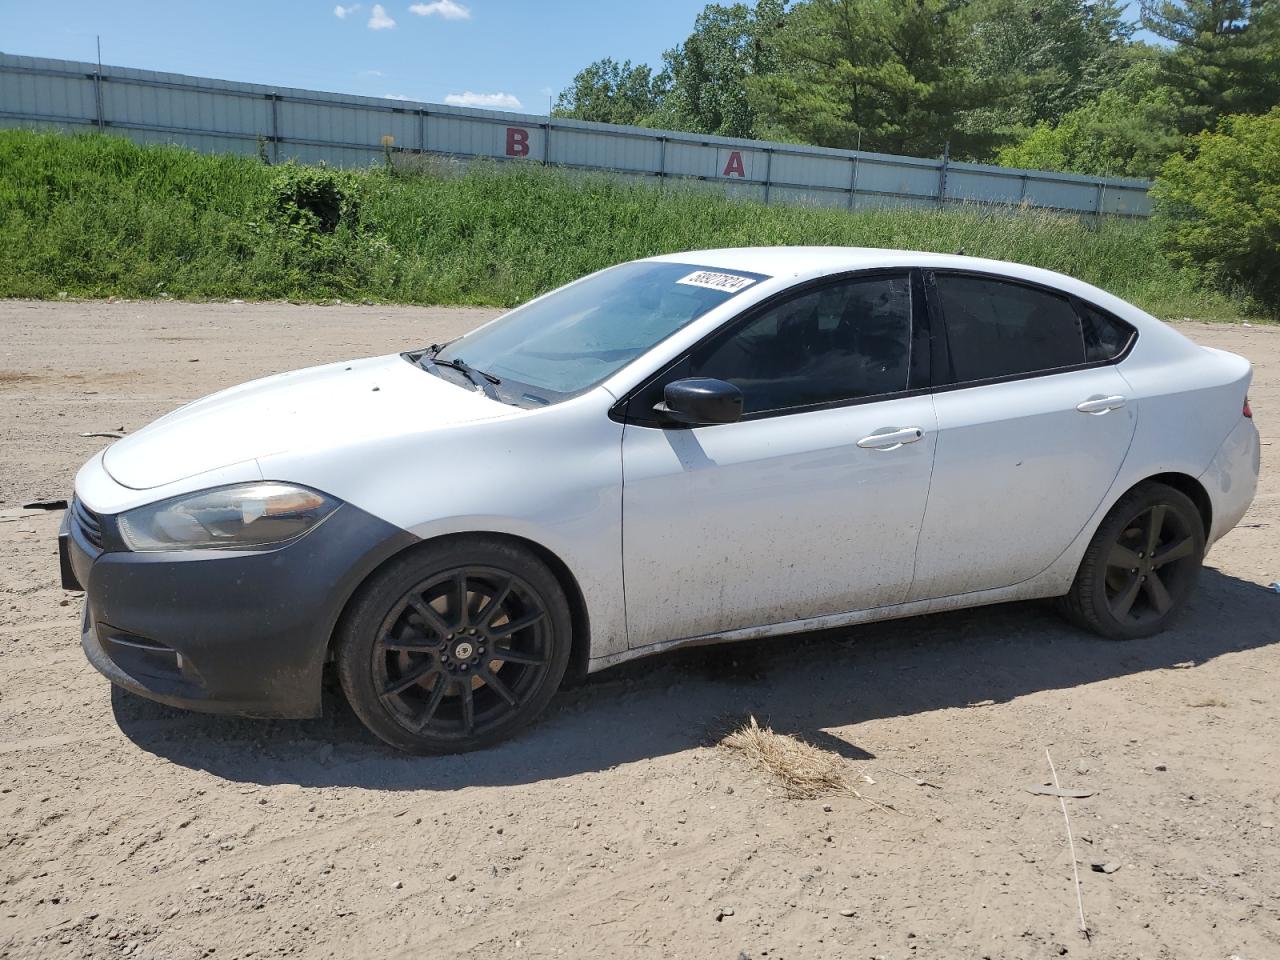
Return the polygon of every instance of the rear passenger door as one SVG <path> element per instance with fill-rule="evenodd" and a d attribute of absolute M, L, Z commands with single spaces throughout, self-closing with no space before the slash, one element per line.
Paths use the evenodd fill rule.
<path fill-rule="evenodd" d="M 938 436 L 930 493 L 919 542 L 911 599 L 928 599 L 1008 586 L 1027 580 L 1046 569 L 1078 535 L 1110 489 L 1126 455 L 1136 424 L 1136 403 L 1114 362 L 1126 353 L 1134 332 L 1126 323 L 1054 291 L 986 275 L 939 272 L 925 279 L 936 333 L 933 365 Z"/>

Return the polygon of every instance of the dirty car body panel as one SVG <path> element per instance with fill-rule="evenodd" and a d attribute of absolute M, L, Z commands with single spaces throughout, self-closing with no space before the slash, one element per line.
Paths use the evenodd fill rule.
<path fill-rule="evenodd" d="M 1241 411 L 1252 372 L 1242 357 L 1203 348 L 1130 304 L 1072 278 L 1016 264 L 905 251 L 799 247 L 704 251 L 639 261 L 667 285 L 636 307 L 636 342 L 598 344 L 571 355 L 556 345 L 556 320 L 543 350 L 525 349 L 520 369 L 468 370 L 470 335 L 442 349 L 332 364 L 245 384 L 186 405 L 98 454 L 82 468 L 60 539 L 65 583 L 87 591 L 82 643 L 91 662 L 117 685 L 177 706 L 260 716 L 314 716 L 335 627 L 361 584 L 393 558 L 445 537 L 483 535 L 525 545 L 552 564 L 581 611 L 575 638 L 588 671 L 679 645 L 795 632 L 964 606 L 1065 594 L 1094 532 L 1115 503 L 1143 479 L 1176 475 L 1197 484 L 1208 504 L 1207 543 L 1230 530 L 1251 503 L 1259 464 L 1257 431 Z M 218 508 L 239 531 L 284 496 L 284 520 L 302 532 L 274 542 L 162 548 L 185 504 L 210 492 L 253 500 Z M 681 422 L 669 386 L 692 382 L 732 385 L 744 410 L 734 422 Z M 519 308 L 549 311 L 590 289 L 606 271 Z M 528 387 L 559 362 L 574 367 L 573 389 Z M 140 535 L 137 517 L 155 508 L 160 516 Z M 478 331 L 500 340 L 505 316 Z M 991 342 L 982 351 L 968 348 L 976 330 Z"/>

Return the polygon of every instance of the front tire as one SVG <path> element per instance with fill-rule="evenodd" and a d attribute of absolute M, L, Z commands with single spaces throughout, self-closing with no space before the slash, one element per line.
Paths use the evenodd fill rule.
<path fill-rule="evenodd" d="M 1193 591 L 1203 562 L 1205 539 L 1202 519 L 1193 501 L 1178 490 L 1150 480 L 1140 484 L 1123 496 L 1105 517 L 1089 545 L 1069 594 L 1061 600 L 1062 611 L 1075 623 L 1109 640 L 1128 640 L 1149 636 L 1162 631 L 1181 613 Z"/>
<path fill-rule="evenodd" d="M 467 536 L 425 545 L 392 562 L 365 584 L 339 628 L 336 653 L 339 679 L 352 709 L 369 730 L 392 746 L 410 753 L 431 754 L 463 752 L 490 746 L 524 729 L 543 711 L 559 687 L 568 665 L 572 638 L 568 602 L 556 578 L 538 557 L 514 544 Z"/>

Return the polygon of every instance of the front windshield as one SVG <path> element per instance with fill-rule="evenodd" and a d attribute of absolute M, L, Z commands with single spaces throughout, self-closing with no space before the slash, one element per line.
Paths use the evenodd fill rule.
<path fill-rule="evenodd" d="M 683 263 L 644 261 L 619 265 L 549 294 L 446 346 L 434 356 L 437 361 L 461 361 L 473 369 L 515 384 L 536 402 L 553 402 L 593 387 L 676 331 L 764 278 L 758 274 L 705 268 Z M 500 389 L 509 397 L 520 396 L 520 390 Z"/>

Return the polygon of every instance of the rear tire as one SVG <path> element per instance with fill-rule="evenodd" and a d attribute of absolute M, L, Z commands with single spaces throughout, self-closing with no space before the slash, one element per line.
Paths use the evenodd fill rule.
<path fill-rule="evenodd" d="M 551 701 L 567 669 L 572 639 L 569 606 L 557 579 L 540 559 L 515 544 L 466 536 L 428 544 L 397 559 L 365 584 L 339 628 L 336 655 L 339 680 L 354 712 L 371 732 L 392 746 L 409 753 L 432 754 L 464 752 L 495 744 L 528 727 Z"/>
<path fill-rule="evenodd" d="M 1125 494 L 1107 514 L 1088 546 L 1070 592 L 1059 601 L 1062 612 L 1076 624 L 1109 640 L 1131 640 L 1162 632 L 1181 613 L 1193 591 L 1202 564 L 1205 548 L 1203 521 L 1194 503 L 1180 490 L 1149 480 Z"/>

